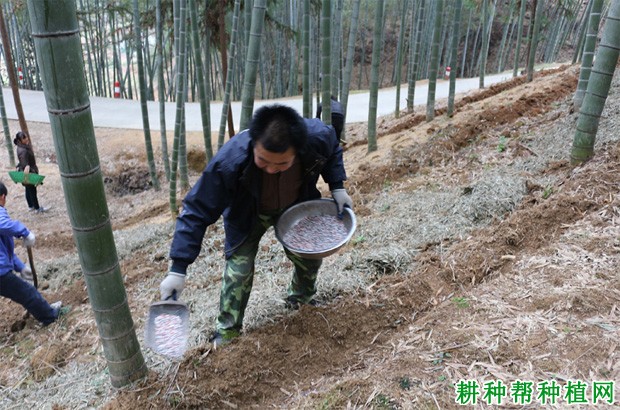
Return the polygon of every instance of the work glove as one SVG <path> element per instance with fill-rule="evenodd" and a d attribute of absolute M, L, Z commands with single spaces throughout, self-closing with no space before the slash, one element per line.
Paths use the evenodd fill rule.
<path fill-rule="evenodd" d="M 348 206 L 349 208 L 353 208 L 353 203 L 351 198 L 343 187 L 339 189 L 335 189 L 331 191 L 332 197 L 337 205 L 339 218 L 343 215 L 344 206 Z"/>
<path fill-rule="evenodd" d="M 35 243 L 35 236 L 33 232 L 30 232 L 27 236 L 23 238 L 23 243 L 25 247 L 33 247 Z"/>
<path fill-rule="evenodd" d="M 161 300 L 166 300 L 172 298 L 174 299 L 179 298 L 181 293 L 184 288 L 185 284 L 185 275 L 171 271 L 161 283 L 160 288 Z"/>
<path fill-rule="evenodd" d="M 21 278 L 28 281 L 33 281 L 33 276 L 31 268 L 27 266 L 24 266 L 20 273 Z"/>

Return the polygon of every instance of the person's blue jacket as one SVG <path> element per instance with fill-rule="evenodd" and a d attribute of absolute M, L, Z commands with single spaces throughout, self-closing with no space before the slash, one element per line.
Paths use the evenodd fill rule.
<path fill-rule="evenodd" d="M 216 222 L 223 214 L 225 233 L 225 255 L 228 259 L 247 237 L 258 218 L 258 208 L 261 186 L 261 170 L 254 164 L 253 151 L 249 130 L 244 130 L 229 140 L 210 161 L 197 182 L 183 200 L 183 210 L 177 219 L 175 232 L 171 247 L 172 271 L 185 274 L 188 265 L 194 262 L 199 254 L 203 238 L 207 227 Z M 320 198 L 321 194 L 316 186 L 320 175 L 329 186 L 330 190 L 342 188 L 346 175 L 343 162 L 342 151 L 333 129 L 317 119 L 304 119 L 308 129 L 308 142 L 306 151 L 297 153 L 303 167 L 303 182 L 298 202 Z"/>
<path fill-rule="evenodd" d="M 22 271 L 25 265 L 14 253 L 14 237 L 25 237 L 29 235 L 29 230 L 20 222 L 10 218 L 5 208 L 0 205 L 0 276 L 2 276 L 13 271 L 20 272 Z"/>

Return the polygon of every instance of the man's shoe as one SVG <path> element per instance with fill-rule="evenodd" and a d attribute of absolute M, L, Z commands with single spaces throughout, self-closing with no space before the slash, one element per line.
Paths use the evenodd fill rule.
<path fill-rule="evenodd" d="M 316 307 L 320 306 L 320 303 L 315 299 L 311 299 L 308 303 L 304 303 L 298 300 L 296 297 L 292 296 L 288 296 L 285 300 L 285 307 L 290 310 L 297 310 L 299 309 L 301 305 L 307 305 L 311 306 Z"/>
<path fill-rule="evenodd" d="M 40 213 L 44 213 L 50 210 L 50 207 L 41 207 L 37 209 L 36 208 L 36 212 Z"/>
<path fill-rule="evenodd" d="M 236 338 L 241 334 L 237 331 L 232 330 L 225 333 L 218 332 L 220 331 L 216 331 L 209 337 L 209 342 L 213 344 L 215 348 L 229 344 L 234 339 Z"/>
<path fill-rule="evenodd" d="M 67 309 L 62 307 L 62 301 L 56 301 L 58 302 L 51 303 L 50 306 L 52 309 L 54 313 L 54 318 L 52 321 L 42 322 L 42 326 L 46 327 L 57 321 L 63 313 L 62 314 L 63 309 Z"/>

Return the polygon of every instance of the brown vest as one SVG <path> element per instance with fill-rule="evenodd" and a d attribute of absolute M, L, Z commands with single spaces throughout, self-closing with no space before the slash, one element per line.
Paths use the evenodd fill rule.
<path fill-rule="evenodd" d="M 295 202 L 299 197 L 299 193 L 302 182 L 302 166 L 300 161 L 296 158 L 292 166 L 285 171 L 274 174 L 270 174 L 266 172 L 262 171 L 262 184 L 260 206 L 260 212 L 283 210 Z"/>

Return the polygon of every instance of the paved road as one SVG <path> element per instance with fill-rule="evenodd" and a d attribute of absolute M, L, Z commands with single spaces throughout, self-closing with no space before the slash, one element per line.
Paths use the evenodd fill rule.
<path fill-rule="evenodd" d="M 143 129 L 140 102 L 131 100 L 90 97 L 94 127 L 102 127 L 132 129 Z M 27 90 L 19 90 L 26 121 L 49 122 L 48 114 L 43 92 Z M 366 122 L 368 118 L 369 96 L 368 92 L 357 92 L 349 95 L 347 119 L 347 123 Z M 378 97 L 378 116 L 393 114 L 396 102 L 396 91 L 395 87 L 379 90 Z M 185 128 L 189 131 L 201 131 L 202 127 L 199 103 L 187 103 L 186 108 L 187 115 Z M 302 100 L 300 96 L 277 100 L 255 101 L 255 108 L 264 105 L 277 102 L 290 106 L 302 112 Z M 461 93 L 478 88 L 480 79 L 476 78 L 458 79 L 456 85 L 456 94 Z M 159 130 L 159 105 L 155 102 L 148 102 L 150 130 Z M 7 116 L 10 119 L 17 119 L 12 93 L 9 88 L 3 88 L 3 92 Z M 419 82 L 416 86 L 414 105 L 426 104 L 428 88 L 427 82 Z M 212 131 L 218 131 L 221 115 L 221 102 L 211 102 L 211 109 Z M 166 103 L 166 128 L 170 130 L 174 129 L 176 107 L 175 103 Z M 511 71 L 498 74 L 485 76 L 485 87 L 512 78 Z M 447 98 L 449 85 L 449 81 L 439 80 L 436 89 L 436 99 Z M 240 116 L 241 102 L 232 102 L 232 109 L 237 130 Z M 400 108 L 406 110 L 407 85 L 403 84 L 400 94 Z"/>

